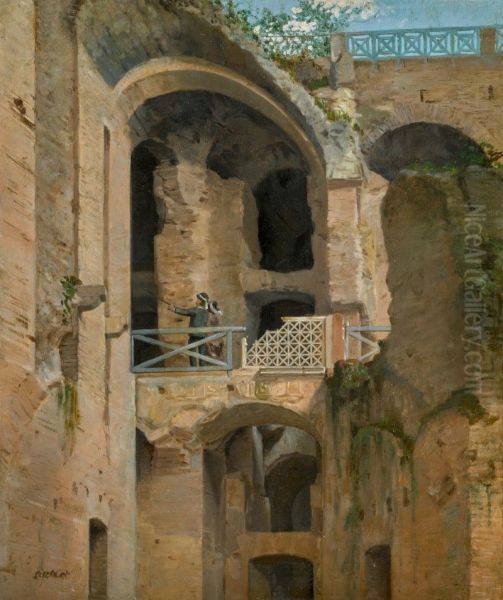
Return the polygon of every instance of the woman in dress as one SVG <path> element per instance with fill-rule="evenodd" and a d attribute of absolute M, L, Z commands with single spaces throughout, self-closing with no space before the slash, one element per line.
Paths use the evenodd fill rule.
<path fill-rule="evenodd" d="M 223 314 L 223 312 L 219 306 L 217 300 L 212 300 L 208 306 L 208 326 L 217 327 L 220 325 L 220 318 Z M 224 341 L 223 338 L 207 343 L 207 351 L 209 356 L 218 360 L 223 360 L 223 351 Z"/>

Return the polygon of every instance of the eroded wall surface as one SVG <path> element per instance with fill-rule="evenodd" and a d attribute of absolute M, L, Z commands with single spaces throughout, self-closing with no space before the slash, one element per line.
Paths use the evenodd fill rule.
<path fill-rule="evenodd" d="M 472 167 L 458 175 L 442 174 L 433 175 L 401 174 L 391 185 L 384 199 L 383 228 L 389 260 L 388 281 L 392 298 L 390 313 L 392 331 L 380 356 L 367 369 L 357 365 L 341 365 L 334 390 L 334 455 L 339 474 L 336 536 L 344 540 L 344 550 L 336 556 L 339 579 L 334 576 L 334 586 L 343 597 L 357 598 L 368 592 L 373 580 L 366 579 L 366 552 L 379 545 L 389 546 L 392 566 L 391 583 L 394 596 L 421 598 L 497 598 L 501 593 L 501 535 L 502 529 L 501 466 L 501 346 L 497 341 L 501 318 L 499 307 L 499 261 L 501 238 L 501 175 L 495 170 Z M 477 336 L 482 380 L 474 382 L 474 369 L 465 367 L 474 363 L 472 336 Z M 472 273 L 471 268 L 486 282 L 474 293 Z M 477 241 L 469 237 L 475 217 L 481 225 Z M 352 571 L 358 578 L 351 584 L 344 575 Z M 478 305 L 470 293 L 481 294 Z M 485 304 L 485 315 L 475 307 Z"/>
<path fill-rule="evenodd" d="M 6 105 L 15 107 L 20 120 L 6 119 L 10 127 L 23 123 L 13 138 L 5 137 L 5 156 L 21 153 L 15 167 L 29 169 L 25 175 L 11 173 L 6 180 L 15 198 L 4 207 L 12 239 L 4 238 L 3 254 L 13 262 L 8 275 L 19 283 L 5 288 L 23 295 L 15 302 L 33 315 L 22 319 L 25 357 L 16 356 L 21 346 L 3 349 L 1 358 L 21 363 L 26 374 L 10 368 L 9 373 L 17 378 L 14 394 L 2 385 L 2 426 L 8 454 L 0 485 L 2 497 L 2 546 L 0 595 L 4 598 L 88 597 L 90 519 L 98 519 L 108 528 L 108 597 L 127 598 L 134 596 L 135 573 L 125 566 L 134 562 L 135 550 L 134 443 L 134 399 L 128 373 L 129 344 L 125 337 L 105 340 L 106 317 L 119 314 L 113 288 L 105 306 L 99 301 L 87 312 L 73 311 L 73 318 L 64 319 L 62 278 L 74 275 L 87 287 L 104 283 L 108 260 L 106 239 L 106 174 L 105 124 L 112 130 L 120 113 L 110 114 L 110 90 L 86 61 L 86 53 L 80 55 L 76 32 L 69 19 L 69 5 L 48 0 L 33 7 L 28 3 L 17 4 L 2 21 L 6 25 L 4 65 L 13 71 L 5 74 Z M 78 378 L 62 378 L 59 342 L 67 334 L 76 338 L 70 363 L 79 365 Z M 22 214 L 22 263 L 19 259 L 14 225 Z M 116 232 L 114 257 L 128 249 L 121 231 L 119 246 Z M 129 142 L 125 137 L 126 165 L 119 176 L 128 178 Z M 121 273 L 117 270 L 111 275 L 120 285 Z M 126 235 L 130 224 L 123 211 L 125 229 Z M 12 47 L 11 34 L 21 48 Z M 116 127 L 114 140 L 122 140 Z M 126 277 L 126 300 L 130 286 Z M 37 309 L 36 328 L 32 319 Z M 128 308 L 122 310 L 124 323 Z"/>
<path fill-rule="evenodd" d="M 246 596 L 247 562 L 271 550 L 313 560 L 317 595 L 359 599 L 375 585 L 387 586 L 386 547 L 392 560 L 391 586 L 395 597 L 499 599 L 502 593 L 501 403 L 498 306 L 501 275 L 501 175 L 496 171 L 469 168 L 461 174 L 403 175 L 390 185 L 374 173 L 363 177 L 352 134 L 344 123 L 329 123 L 311 98 L 283 72 L 226 29 L 212 26 L 213 11 L 202 20 L 194 11 L 148 2 L 83 3 L 77 21 L 78 4 L 45 0 L 36 4 L 23 0 L 1 9 L 2 93 L 1 97 L 3 166 L 0 274 L 5 292 L 1 299 L 2 439 L 0 449 L 0 596 L 7 599 L 84 598 L 88 596 L 89 521 L 98 518 L 108 529 L 108 594 L 110 598 L 222 598 L 222 581 L 230 583 L 225 593 Z M 246 214 L 254 172 L 228 178 L 193 160 L 158 167 L 156 192 L 168 218 L 157 240 L 156 279 L 169 298 L 187 304 L 201 287 L 222 300 L 229 323 L 245 320 L 244 292 L 307 291 L 316 297 L 318 313 L 346 310 L 355 318 L 386 325 L 389 309 L 393 331 L 380 358 L 367 370 L 343 365 L 332 387 L 333 404 L 326 408 L 326 383 L 308 378 L 256 380 L 249 374 L 219 375 L 213 379 L 173 377 L 134 380 L 130 372 L 130 163 L 138 132 L 131 134 L 133 114 L 149 98 L 188 87 L 195 71 L 212 93 L 231 92 L 254 109 L 267 111 L 303 151 L 311 170 L 308 189 L 315 229 L 313 243 L 315 269 L 293 275 L 259 270 L 253 212 Z M 361 115 L 364 152 L 384 131 L 421 120 L 455 126 L 478 142 L 487 141 L 501 148 L 500 57 L 379 65 L 357 65 L 351 93 L 341 93 Z M 205 471 L 205 451 L 232 430 L 275 422 L 306 429 L 321 441 L 322 477 L 312 486 L 313 532 L 248 532 L 245 526 L 246 503 L 243 481 L 224 477 L 220 459 Z M 486 388 L 461 391 L 477 370 L 465 371 L 463 269 L 464 219 L 469 211 L 482 206 L 484 259 L 479 265 L 486 277 L 492 323 L 483 334 Z M 61 279 L 74 274 L 86 286 L 105 286 L 107 297 L 72 312 L 76 317 L 63 324 Z M 66 333 L 77 338 L 78 380 L 63 380 L 58 343 Z M 227 548 L 214 524 L 228 510 L 232 541 Z M 142 429 L 156 449 L 140 438 L 135 452 L 135 424 Z M 375 574 L 370 563 L 381 551 L 383 572 Z M 159 309 L 162 324 L 170 322 L 164 306 Z M 182 53 L 186 62 L 165 60 Z"/>

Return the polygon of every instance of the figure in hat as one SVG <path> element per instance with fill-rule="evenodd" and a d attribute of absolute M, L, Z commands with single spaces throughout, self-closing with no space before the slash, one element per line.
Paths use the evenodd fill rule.
<path fill-rule="evenodd" d="M 208 324 L 209 310 L 209 296 L 204 291 L 196 294 L 197 303 L 195 307 L 189 308 L 184 308 L 178 307 L 171 303 L 167 302 L 169 309 L 177 314 L 190 317 L 189 322 L 189 327 L 193 328 L 200 327 L 206 327 Z M 189 335 L 188 344 L 199 341 L 204 338 L 207 334 L 199 333 Z M 207 355 L 207 344 L 203 344 L 193 349 L 203 355 Z M 189 356 L 190 364 L 192 366 L 199 366 L 199 359 L 196 357 Z"/>

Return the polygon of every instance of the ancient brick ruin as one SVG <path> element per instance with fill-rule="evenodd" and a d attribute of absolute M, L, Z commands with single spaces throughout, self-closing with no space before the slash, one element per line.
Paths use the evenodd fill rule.
<path fill-rule="evenodd" d="M 290 73 L 279 67 L 206 1 L 128 0 L 16 0 L 0 7 L 1 134 L 0 311 L 0 598 L 7 600 L 102 599 L 119 600 L 296 600 L 500 600 L 503 596 L 503 419 L 502 384 L 503 172 L 494 164 L 494 149 L 503 149 L 503 56 L 495 30 L 482 30 L 479 55 L 391 60 L 355 60 L 340 33 L 332 36 L 332 56 L 296 65 Z M 223 354 L 191 369 L 186 347 L 188 319 L 170 311 L 168 302 L 190 307 L 201 290 L 218 300 L 224 310 L 216 336 Z"/>

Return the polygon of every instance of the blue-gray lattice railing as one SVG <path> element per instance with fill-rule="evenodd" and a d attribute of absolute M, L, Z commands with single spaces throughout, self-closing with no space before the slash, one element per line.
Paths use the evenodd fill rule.
<path fill-rule="evenodd" d="M 131 349 L 132 371 L 138 373 L 185 372 L 202 371 L 229 371 L 233 369 L 233 334 L 246 332 L 246 328 L 239 326 L 227 327 L 172 328 L 158 329 L 144 329 L 132 331 L 131 340 Z M 216 353 L 208 353 L 209 344 L 221 350 Z M 189 342 L 189 337 L 201 336 L 201 337 Z M 179 339 L 185 338 L 184 342 Z"/>
<path fill-rule="evenodd" d="M 496 31 L 496 53 L 503 53 L 503 28 L 498 28 Z"/>
<path fill-rule="evenodd" d="M 433 29 L 390 31 L 380 31 L 360 33 L 346 33 L 346 40 L 347 48 L 355 60 L 379 60 L 422 57 L 471 56 L 480 56 L 481 41 L 480 28 L 446 28 L 444 29 Z M 497 51 L 503 51 L 503 30 L 497 30 Z"/>

